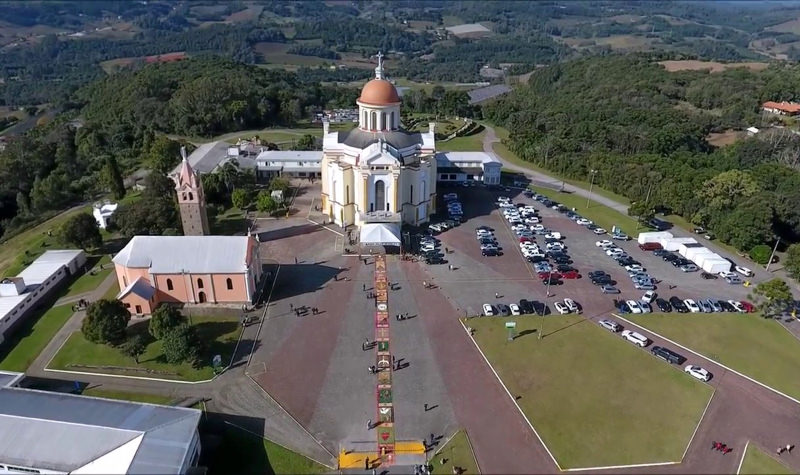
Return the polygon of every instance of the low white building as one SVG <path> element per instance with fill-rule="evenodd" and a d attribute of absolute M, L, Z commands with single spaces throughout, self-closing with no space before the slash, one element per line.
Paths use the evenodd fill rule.
<path fill-rule="evenodd" d="M 264 150 L 256 158 L 256 173 L 258 181 L 267 181 L 276 176 L 285 176 L 299 178 L 319 178 L 321 174 L 322 151 L 284 151 L 278 150 L 268 151 Z"/>
<path fill-rule="evenodd" d="M 197 464 L 201 452 L 198 426 L 202 412 L 196 409 L 108 399 L 15 387 L 23 375 L 18 373 L 1 372 L 0 377 L 0 473 L 85 474 L 186 474 Z"/>
<path fill-rule="evenodd" d="M 463 182 L 472 181 L 481 182 L 486 185 L 500 185 L 502 164 L 495 155 L 483 152 L 437 152 L 436 156 L 437 166 L 437 182 Z"/>
<path fill-rule="evenodd" d="M 77 272 L 86 262 L 86 256 L 83 250 L 52 250 L 46 252 L 15 277 L 4 278 L 0 280 L 0 345 L 18 324 L 64 281 Z"/>
<path fill-rule="evenodd" d="M 110 222 L 111 218 L 116 211 L 119 205 L 116 203 L 104 202 L 102 203 L 95 203 L 93 206 L 93 215 L 100 229 L 106 229 Z"/>

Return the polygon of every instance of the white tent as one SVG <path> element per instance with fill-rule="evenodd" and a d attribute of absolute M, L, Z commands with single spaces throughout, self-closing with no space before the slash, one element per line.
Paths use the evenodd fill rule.
<path fill-rule="evenodd" d="M 363 245 L 386 246 L 400 246 L 400 233 L 398 224 L 382 223 L 371 223 L 362 225 L 360 232 L 360 243 Z"/>
<path fill-rule="evenodd" d="M 730 271 L 731 265 L 729 261 L 725 259 L 720 257 L 719 259 L 705 259 L 703 262 L 702 269 L 708 273 L 717 274 L 721 272 L 725 272 Z"/>
<path fill-rule="evenodd" d="M 684 257 L 697 263 L 697 258 L 702 255 L 709 254 L 713 254 L 713 252 L 707 248 L 701 246 L 697 247 L 687 248 L 686 252 L 684 255 Z"/>
<path fill-rule="evenodd" d="M 678 253 L 683 257 L 690 259 L 687 254 L 690 250 L 704 247 L 698 243 L 681 243 L 678 248 Z M 695 250 L 691 252 L 696 252 Z"/>
<path fill-rule="evenodd" d="M 663 248 L 668 251 L 673 252 L 678 251 L 681 244 L 689 244 L 698 242 L 692 238 L 678 238 L 662 238 L 659 240 Z"/>
<path fill-rule="evenodd" d="M 672 238 L 673 236 L 671 233 L 664 231 L 660 232 L 646 232 L 640 233 L 637 239 L 638 243 L 641 244 L 652 242 L 658 242 L 662 238 Z"/>

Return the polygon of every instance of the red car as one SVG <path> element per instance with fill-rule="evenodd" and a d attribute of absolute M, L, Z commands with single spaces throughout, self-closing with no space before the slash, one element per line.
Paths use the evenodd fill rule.
<path fill-rule="evenodd" d="M 539 272 L 538 275 L 541 279 L 545 280 L 549 277 L 553 280 L 561 279 L 562 275 L 563 274 L 556 272 Z"/>
<path fill-rule="evenodd" d="M 520 237 L 519 240 L 520 243 L 525 242 L 532 242 L 532 240 L 530 238 L 526 237 Z"/>
<path fill-rule="evenodd" d="M 575 270 L 565 272 L 561 273 L 561 277 L 565 279 L 578 279 L 580 276 L 579 272 Z"/>
<path fill-rule="evenodd" d="M 747 313 L 752 313 L 756 311 L 756 310 L 755 306 L 751 303 L 746 301 L 740 301 L 740 303 L 745 309 Z"/>

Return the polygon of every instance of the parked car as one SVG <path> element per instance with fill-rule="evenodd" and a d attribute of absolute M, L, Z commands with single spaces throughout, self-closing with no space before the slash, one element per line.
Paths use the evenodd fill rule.
<path fill-rule="evenodd" d="M 603 228 L 598 227 L 593 229 L 592 228 L 592 232 L 597 235 L 600 235 L 607 234 L 607 231 Z"/>
<path fill-rule="evenodd" d="M 561 277 L 565 279 L 577 279 L 581 276 L 580 275 L 575 269 L 567 271 L 561 273 Z M 565 264 L 561 264 L 559 265 L 563 265 Z"/>
<path fill-rule="evenodd" d="M 737 275 L 733 275 L 731 276 L 725 277 L 725 281 L 729 284 L 734 285 L 742 284 L 742 279 Z"/>
<path fill-rule="evenodd" d="M 669 302 L 662 298 L 656 298 L 655 302 L 657 307 L 658 307 L 661 312 L 667 313 L 671 312 L 672 308 L 672 307 Z"/>
<path fill-rule="evenodd" d="M 719 277 L 715 275 L 704 271 L 701 273 L 701 277 L 704 279 L 709 280 L 716 279 Z"/>
<path fill-rule="evenodd" d="M 616 322 L 611 320 L 603 319 L 598 322 L 601 327 L 606 328 L 606 329 L 615 333 L 621 331 L 622 329 L 621 325 Z"/>
<path fill-rule="evenodd" d="M 651 353 L 655 356 L 664 360 L 672 364 L 683 364 L 686 360 L 686 358 L 679 354 L 673 351 L 663 347 L 659 346 L 653 346 L 651 349 Z"/>
<path fill-rule="evenodd" d="M 740 303 L 745 309 L 747 313 L 752 313 L 756 311 L 756 307 L 751 303 L 747 301 L 740 301 Z"/>
<path fill-rule="evenodd" d="M 606 240 L 600 240 L 594 244 L 598 247 L 605 248 L 616 247 L 616 246 L 612 241 Z"/>
<path fill-rule="evenodd" d="M 689 309 L 690 312 L 695 313 L 700 313 L 701 309 L 697 303 L 692 299 L 685 299 L 683 302 L 685 306 Z"/>
<path fill-rule="evenodd" d="M 697 304 L 700 308 L 702 312 L 707 313 L 712 313 L 713 311 L 713 306 L 706 300 L 702 299 L 698 299 L 696 302 Z"/>
<path fill-rule="evenodd" d="M 573 299 L 569 298 L 565 298 L 564 303 L 571 313 L 572 312 L 577 313 L 581 313 L 581 310 L 579 306 Z"/>
<path fill-rule="evenodd" d="M 669 302 L 677 313 L 688 313 L 689 311 L 688 307 L 685 305 L 684 301 L 677 297 L 678 296 L 674 296 L 669 299 Z"/>
<path fill-rule="evenodd" d="M 511 315 L 511 310 L 509 306 L 505 304 L 497 304 L 496 306 L 498 310 L 498 315 L 505 316 Z"/>
<path fill-rule="evenodd" d="M 500 255 L 500 251 L 495 248 L 496 249 L 482 249 L 481 254 L 482 252 L 482 256 L 496 256 Z"/>
<path fill-rule="evenodd" d="M 743 305 L 739 302 L 734 300 L 728 300 L 728 303 L 735 308 L 736 311 L 742 313 L 747 313 L 747 311 Z"/>
<path fill-rule="evenodd" d="M 614 286 L 609 284 L 603 284 L 601 288 L 602 293 L 607 294 L 619 294 L 620 292 L 621 291 Z"/>
<path fill-rule="evenodd" d="M 655 286 L 651 283 L 637 281 L 635 282 L 634 283 L 634 287 L 638 290 L 655 290 Z"/>
<path fill-rule="evenodd" d="M 622 338 L 641 347 L 646 347 L 651 341 L 643 335 L 637 332 L 629 330 L 623 330 L 621 334 Z"/>
<path fill-rule="evenodd" d="M 521 309 L 517 304 L 511 303 L 513 304 L 508 305 L 508 307 L 512 316 L 517 316 L 522 314 Z"/>
<path fill-rule="evenodd" d="M 642 307 L 640 305 L 638 301 L 632 300 L 627 300 L 626 303 L 631 313 L 635 314 L 639 314 L 643 313 Z"/>
<path fill-rule="evenodd" d="M 590 271 L 588 274 L 589 277 L 592 278 L 604 276 L 608 276 L 611 277 L 604 271 L 600 270 L 596 270 L 594 271 Z"/>
<path fill-rule="evenodd" d="M 492 316 L 496 315 L 496 313 L 494 307 L 490 304 L 483 304 L 483 312 L 484 316 Z"/>
<path fill-rule="evenodd" d="M 687 365 L 684 370 L 687 373 L 691 376 L 705 382 L 709 381 L 711 379 L 711 375 L 708 371 L 701 367 L 693 365 Z"/>
<path fill-rule="evenodd" d="M 680 267 L 681 271 L 686 272 L 694 272 L 698 270 L 698 267 L 694 264 L 687 264 Z"/>
<path fill-rule="evenodd" d="M 648 243 L 639 244 L 639 248 L 644 251 L 654 251 L 663 248 L 661 244 L 656 242 L 646 242 Z"/>
<path fill-rule="evenodd" d="M 562 302 L 556 302 L 555 301 L 554 306 L 556 310 L 559 314 L 566 314 L 570 313 L 570 311 L 568 307 Z"/>
<path fill-rule="evenodd" d="M 546 303 L 540 302 L 535 300 L 531 302 L 531 303 L 533 307 L 534 313 L 538 315 L 548 315 L 551 313 L 549 308 Z"/>
<path fill-rule="evenodd" d="M 648 290 L 643 296 L 641 300 L 645 302 L 650 303 L 654 301 L 657 295 L 653 290 Z"/>
<path fill-rule="evenodd" d="M 754 275 L 753 271 L 751 269 L 741 266 L 736 265 L 735 268 L 736 272 L 737 272 L 747 277 L 750 277 Z"/>

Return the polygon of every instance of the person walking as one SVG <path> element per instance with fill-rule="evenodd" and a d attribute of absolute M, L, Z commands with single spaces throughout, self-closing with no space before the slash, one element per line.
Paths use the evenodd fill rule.
<path fill-rule="evenodd" d="M 789 444 L 787 444 L 785 448 L 785 450 L 787 453 L 791 453 L 792 449 L 793 449 L 793 445 Z"/>
<path fill-rule="evenodd" d="M 367 425 L 368 430 L 371 430 L 373 428 L 372 421 L 373 420 L 369 419 L 368 418 Z"/>
<path fill-rule="evenodd" d="M 500 297 L 499 293 L 497 291 L 495 294 L 495 298 L 499 299 Z"/>
<path fill-rule="evenodd" d="M 427 281 L 423 281 L 423 286 L 424 288 L 428 288 L 428 284 Z"/>
<path fill-rule="evenodd" d="M 779 457 L 783 452 L 785 449 L 785 447 L 781 446 L 782 447 L 778 447 L 778 450 L 777 448 L 776 452 Z"/>

